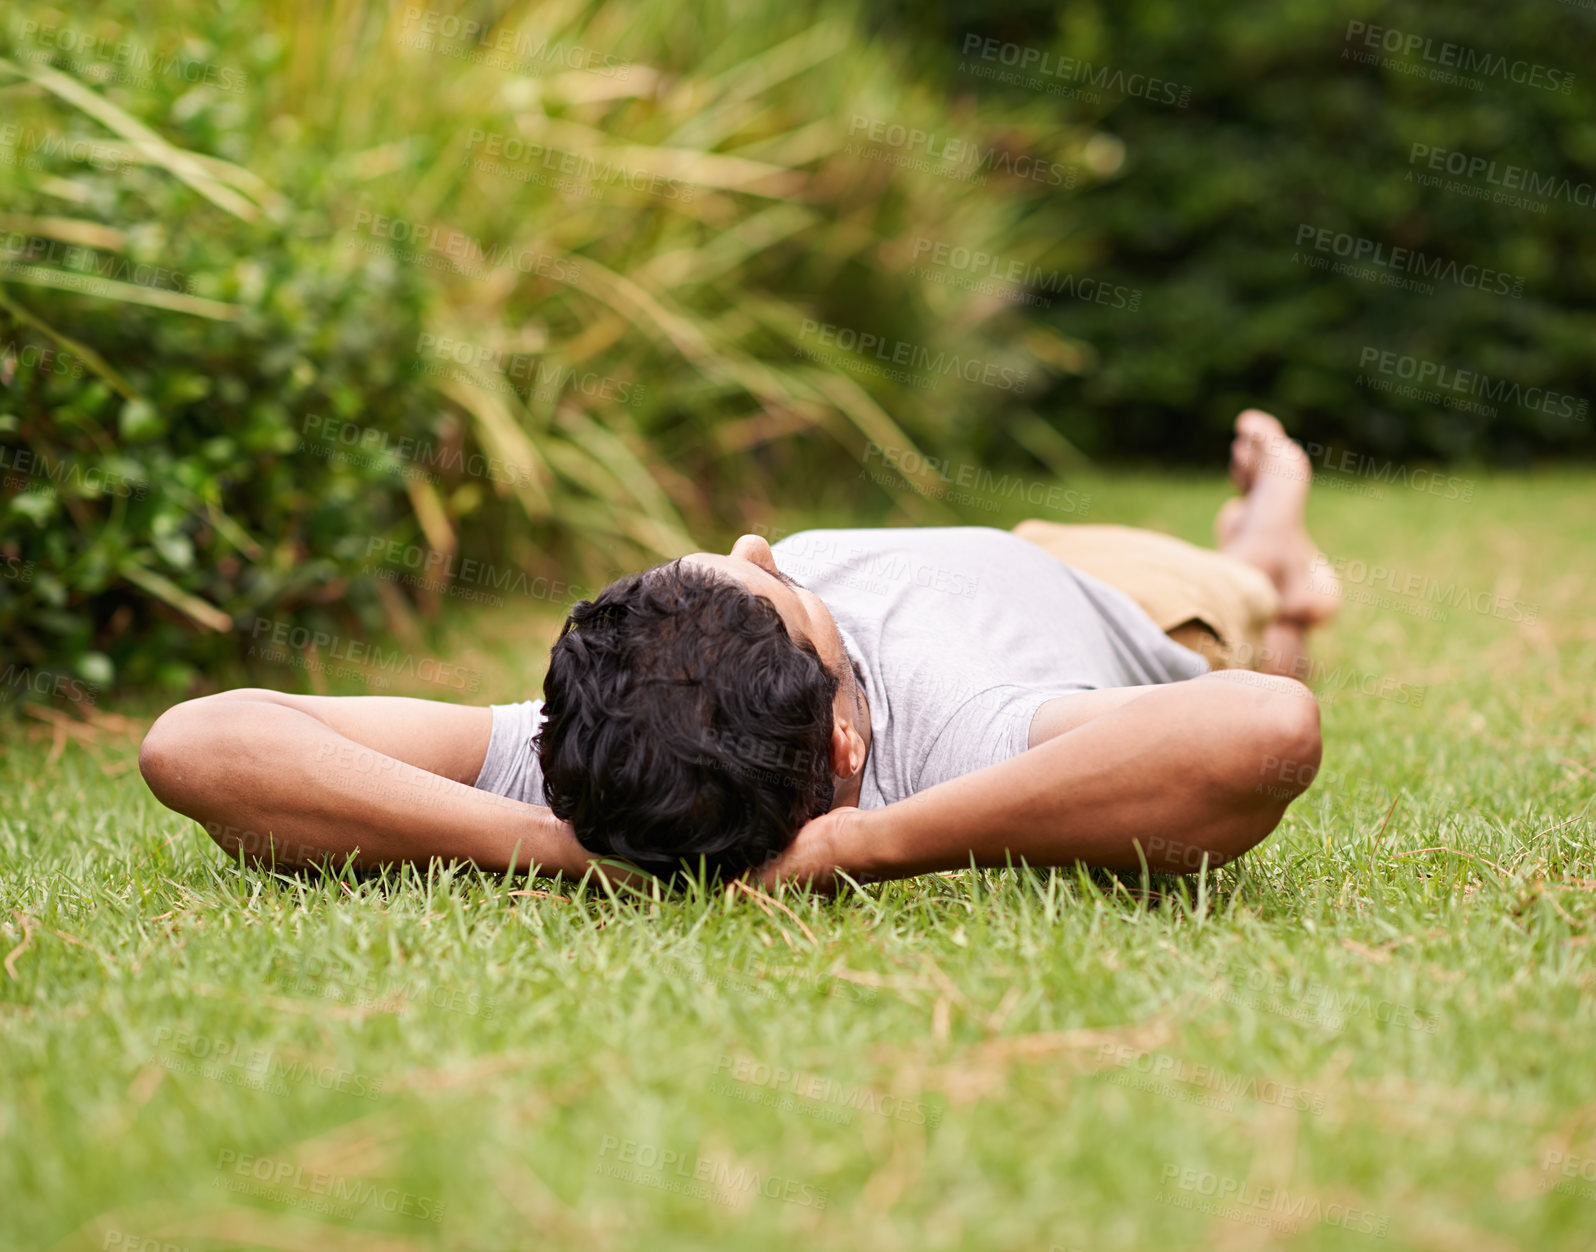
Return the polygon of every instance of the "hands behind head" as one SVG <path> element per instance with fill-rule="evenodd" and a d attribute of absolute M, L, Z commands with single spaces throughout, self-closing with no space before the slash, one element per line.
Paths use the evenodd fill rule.
<path fill-rule="evenodd" d="M 767 889 L 782 881 L 809 887 L 817 892 L 834 893 L 842 884 L 835 871 L 847 872 L 859 881 L 871 881 L 852 869 L 859 861 L 847 855 L 851 840 L 858 838 L 863 824 L 861 810 L 852 806 L 841 806 L 809 821 L 780 855 L 760 869 L 750 872 L 750 877 Z"/>

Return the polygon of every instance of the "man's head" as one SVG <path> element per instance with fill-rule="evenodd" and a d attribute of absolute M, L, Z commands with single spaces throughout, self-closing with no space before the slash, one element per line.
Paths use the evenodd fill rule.
<path fill-rule="evenodd" d="M 538 748 L 547 801 L 589 851 L 623 857 L 664 876 L 703 860 L 712 874 L 737 874 L 778 854 L 806 821 L 829 810 L 837 800 L 854 801 L 869 741 L 869 715 L 834 621 L 822 601 L 779 572 L 766 541 L 744 535 L 727 555 L 700 553 L 619 580 L 574 608 L 552 653 Z"/>

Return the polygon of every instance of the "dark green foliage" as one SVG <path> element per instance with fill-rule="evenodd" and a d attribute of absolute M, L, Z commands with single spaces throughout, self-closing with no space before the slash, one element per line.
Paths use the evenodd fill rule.
<path fill-rule="evenodd" d="M 392 436 L 433 434 L 439 421 L 423 390 L 396 369 L 400 346 L 415 342 L 420 302 L 409 270 L 318 246 L 313 218 L 287 227 L 183 235 L 185 273 L 225 276 L 214 293 L 239 309 L 234 323 L 130 304 L 11 290 L 12 309 L 30 308 L 43 325 L 60 324 L 60 306 L 72 300 L 72 335 L 109 363 L 134 399 L 94 372 L 81 354 L 8 312 L 3 337 L 17 345 L 2 418 L 7 502 L 0 542 L 10 577 L 0 582 L 0 625 L 8 664 L 68 666 L 83 679 L 187 683 L 196 668 L 235 654 L 257 613 L 289 614 L 336 591 L 348 611 L 375 606 L 370 592 L 342 581 L 369 536 L 407 535 L 408 511 L 392 456 L 352 454 L 313 437 L 333 419 Z M 236 626 L 219 631 L 185 608 L 191 596 L 222 611 Z M 179 187 L 173 200 L 195 198 Z"/>
<path fill-rule="evenodd" d="M 977 95 L 984 109 L 1041 93 L 973 77 L 968 66 L 1009 67 L 962 53 L 969 34 L 1035 49 L 1079 65 L 1044 74 L 1034 59 L 1028 77 L 1102 97 L 1058 100 L 1059 124 L 1087 121 L 1125 144 L 1120 173 L 1052 206 L 1061 255 L 1090 258 L 1091 273 L 1144 293 L 1137 314 L 1071 298 L 1037 314 L 1052 327 L 1091 346 L 1094 364 L 1062 382 L 1040 402 L 1055 425 L 1089 453 L 1156 461 L 1212 459 L 1239 407 L 1274 406 L 1297 436 L 1381 457 L 1519 461 L 1596 449 L 1589 403 L 1596 398 L 1596 85 L 1589 74 L 1596 33 L 1590 12 L 1569 4 L 1451 6 L 1312 2 L 1240 7 L 1209 0 L 1073 1 L 1050 10 L 1024 5 L 878 6 L 892 29 L 924 39 L 952 96 Z M 1524 280 L 1518 299 L 1441 279 L 1432 295 L 1310 268 L 1293 259 L 1304 224 L 1424 254 L 1425 261 L 1481 266 Z M 1423 396 L 1404 396 L 1358 382 L 1369 348 L 1400 372 L 1436 365 Z M 1373 27 L 1396 31 L 1411 50 L 1382 65 L 1355 61 Z M 1483 89 L 1417 77 L 1412 68 L 1455 68 L 1469 54 Z M 1453 153 L 1482 160 L 1472 178 L 1431 171 L 1425 162 Z M 1168 105 L 1138 74 L 1190 89 L 1188 106 Z M 1499 192 L 1545 205 L 1545 212 L 1474 197 Z M 1399 264 L 1375 267 L 1381 277 L 1414 277 Z"/>

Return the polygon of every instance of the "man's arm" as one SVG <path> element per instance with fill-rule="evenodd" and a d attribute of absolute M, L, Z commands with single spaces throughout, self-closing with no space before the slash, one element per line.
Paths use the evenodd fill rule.
<path fill-rule="evenodd" d="M 1155 871 L 1189 872 L 1236 858 L 1272 831 L 1303 784 L 1281 785 L 1267 763 L 1294 762 L 1291 778 L 1312 777 L 1321 756 L 1318 705 L 1307 688 L 1294 680 L 1226 670 L 1176 684 L 1132 689 L 1091 706 L 1092 715 L 1011 759 L 875 810 L 839 809 L 812 821 L 764 877 L 825 883 L 834 867 L 874 880 L 977 866 L 1074 864 L 1135 871 L 1144 861 Z"/>
<path fill-rule="evenodd" d="M 393 862 L 459 858 L 496 871 L 530 868 L 580 877 L 590 861 L 569 827 L 548 809 L 480 791 L 471 785 L 483 765 L 492 728 L 489 709 L 394 697 L 313 697 L 246 688 L 179 704 L 158 718 L 141 747 L 140 770 L 161 802 L 201 823 L 224 850 L 289 868 L 356 853 L 355 864 L 363 868 Z"/>

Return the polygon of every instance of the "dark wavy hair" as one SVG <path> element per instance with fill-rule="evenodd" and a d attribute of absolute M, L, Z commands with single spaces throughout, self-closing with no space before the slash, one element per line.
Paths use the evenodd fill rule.
<path fill-rule="evenodd" d="M 545 687 L 544 722 L 537 741 L 546 801 L 589 852 L 621 857 L 661 877 L 696 874 L 701 860 L 711 877 L 732 876 L 762 864 L 785 848 L 806 821 L 829 810 L 834 799 L 829 750 L 838 677 L 828 671 L 811 643 L 794 641 L 773 603 L 708 570 L 676 561 L 618 580 L 573 608 L 552 651 Z"/>

